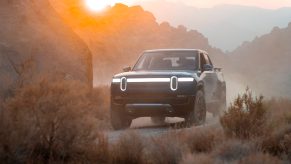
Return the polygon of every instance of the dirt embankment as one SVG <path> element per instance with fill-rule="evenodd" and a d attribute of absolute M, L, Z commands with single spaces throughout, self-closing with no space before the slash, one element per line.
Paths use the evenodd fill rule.
<path fill-rule="evenodd" d="M 11 92 L 10 88 L 14 88 L 21 83 L 29 83 L 36 77 L 49 75 L 48 77 L 73 79 L 82 81 L 92 86 L 92 65 L 91 54 L 85 43 L 66 25 L 47 0 L 37 1 L 33 0 L 11 1 L 5 0 L 0 2 L 0 22 L 1 26 L 0 31 L 0 79 L 1 83 L 0 90 L 1 96 L 8 96 Z"/>

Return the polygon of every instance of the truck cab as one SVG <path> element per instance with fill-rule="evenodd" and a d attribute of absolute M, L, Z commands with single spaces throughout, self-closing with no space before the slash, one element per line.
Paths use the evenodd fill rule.
<path fill-rule="evenodd" d="M 225 83 L 221 69 L 214 67 L 206 51 L 194 49 L 160 49 L 156 50 L 148 50 L 143 52 L 132 69 L 128 67 L 124 69 L 124 72 L 114 75 L 111 85 L 111 122 L 114 129 L 123 129 L 129 127 L 133 119 L 140 117 L 151 117 L 154 122 L 160 122 L 164 121 L 165 117 L 182 117 L 190 125 L 200 125 L 205 122 L 206 112 L 207 110 L 215 115 L 219 114 L 225 103 Z"/>

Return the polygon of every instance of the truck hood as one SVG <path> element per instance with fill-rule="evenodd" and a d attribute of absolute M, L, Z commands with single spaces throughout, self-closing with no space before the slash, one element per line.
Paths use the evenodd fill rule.
<path fill-rule="evenodd" d="M 180 77 L 194 77 L 196 80 L 197 76 L 197 72 L 195 71 L 132 71 L 130 72 L 126 72 L 118 74 L 117 74 L 112 78 L 120 78 L 124 77 L 129 78 L 163 78 L 175 76 L 179 78 Z"/>

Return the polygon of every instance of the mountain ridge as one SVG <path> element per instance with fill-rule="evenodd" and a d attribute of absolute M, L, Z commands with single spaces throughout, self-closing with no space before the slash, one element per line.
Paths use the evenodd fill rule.
<path fill-rule="evenodd" d="M 196 30 L 189 30 L 184 26 L 173 27 L 168 22 L 158 23 L 156 20 L 155 16 L 151 13 L 138 6 L 131 6 L 131 7 L 121 4 L 117 4 L 100 15 L 97 14 L 92 16 L 88 15 L 88 12 L 79 5 L 77 0 L 72 1 L 70 0 L 51 0 L 51 1 L 56 9 L 72 26 L 74 30 L 87 44 L 90 48 L 93 54 L 94 63 L 95 85 L 109 83 L 113 74 L 121 71 L 125 64 L 133 65 L 139 56 L 141 52 L 147 49 L 166 48 L 200 48 L 208 51 L 216 63 L 223 63 L 223 56 L 221 51 L 209 45 L 208 39 Z M 90 20 L 85 27 L 76 25 L 78 22 L 85 21 L 90 18 Z M 64 8 L 61 6 L 71 6 L 76 10 L 77 16 L 69 12 L 71 8 Z"/>
<path fill-rule="evenodd" d="M 158 22 L 167 21 L 176 26 L 182 24 L 190 29 L 196 29 L 208 38 L 211 45 L 226 51 L 226 50 L 231 51 L 240 45 L 243 41 L 249 41 L 270 31 L 275 26 L 286 27 L 291 17 L 291 7 L 272 10 L 273 9 L 263 9 L 263 8 L 234 5 L 219 5 L 212 8 L 198 8 L 178 3 L 162 1 L 156 1 L 152 2 L 148 2 L 138 3 L 147 10 L 152 12 L 157 18 Z M 226 38 L 223 42 L 220 39 Z M 221 33 L 216 33 L 218 29 Z"/>
<path fill-rule="evenodd" d="M 257 91 L 261 93 L 265 93 L 265 95 L 269 95 L 283 97 L 291 97 L 291 88 L 290 90 L 291 80 L 290 64 L 291 58 L 291 49 L 290 45 L 291 41 L 291 21 L 286 28 L 274 27 L 271 32 L 256 38 L 252 41 L 246 42 L 229 54 L 233 67 L 237 69 L 240 74 L 244 75 L 245 79 L 250 79 L 249 84 L 258 90 Z"/>

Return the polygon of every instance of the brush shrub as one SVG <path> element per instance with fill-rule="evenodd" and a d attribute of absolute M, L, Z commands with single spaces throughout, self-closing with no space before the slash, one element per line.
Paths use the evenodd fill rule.
<path fill-rule="evenodd" d="M 248 156 L 244 158 L 239 161 L 239 164 L 264 164 L 268 163 L 273 164 L 281 164 L 284 162 L 282 161 L 276 157 L 273 156 L 269 154 L 265 154 L 261 152 L 256 152 L 258 153 L 251 154 Z"/>
<path fill-rule="evenodd" d="M 282 159 L 286 160 L 291 161 L 291 124 L 289 124 L 282 127 L 279 127 L 270 134 L 262 139 L 261 143 L 261 147 L 262 151 L 267 152 L 271 154 L 279 157 Z"/>
<path fill-rule="evenodd" d="M 228 109 L 220 119 L 220 122 L 227 137 L 236 137 L 242 139 L 249 139 L 249 138 L 263 135 L 266 129 L 265 130 L 266 116 L 266 109 L 263 105 L 263 96 L 253 98 L 251 91 L 247 89 L 245 93 L 241 96 L 239 95 L 230 106 Z"/>
<path fill-rule="evenodd" d="M 221 163 L 228 163 L 240 160 L 245 157 L 248 156 L 253 153 L 257 151 L 251 143 L 245 143 L 239 140 L 230 139 L 232 140 L 230 140 L 226 140 L 216 146 L 212 153 L 213 153 L 214 158 Z"/>
<path fill-rule="evenodd" d="M 113 144 L 110 153 L 110 163 L 126 164 L 130 163 L 131 164 L 137 164 L 144 163 L 143 156 L 145 147 L 144 138 L 135 133 L 131 132 L 128 132 L 120 137 L 119 141 L 117 143 Z"/>
<path fill-rule="evenodd" d="M 15 96 L 7 100 L 4 105 L 3 109 L 0 114 L 0 160 L 6 163 L 23 162 L 37 162 L 46 163 L 54 161 L 65 162 L 80 160 L 85 162 L 88 158 L 88 151 L 92 151 L 92 147 L 98 140 L 98 123 L 100 122 L 96 117 L 96 110 L 90 100 L 91 92 L 91 88 L 77 81 L 69 81 L 65 80 L 55 81 L 50 81 L 43 79 L 38 82 L 21 88 L 16 91 Z"/>
<path fill-rule="evenodd" d="M 0 112 L 0 162 L 5 163 L 142 163 L 146 164 L 169 163 L 252 163 L 262 163 L 267 162 L 278 163 L 291 161 L 291 140 L 290 111 L 291 105 L 290 101 L 281 99 L 264 101 L 262 97 L 254 98 L 248 89 L 242 96 L 238 96 L 220 119 L 221 126 L 217 124 L 181 129 L 172 129 L 162 135 L 147 137 L 142 137 L 137 133 L 129 131 L 115 141 L 108 141 L 108 137 L 103 135 L 102 130 L 108 129 L 109 91 L 109 87 L 90 88 L 77 81 L 69 80 L 59 80 L 51 81 L 43 79 L 35 83 L 27 85 L 17 90 L 14 95 L 3 103 Z"/>
<path fill-rule="evenodd" d="M 182 161 L 181 160 L 180 164 L 211 164 L 215 163 L 215 162 L 211 155 L 210 154 L 202 153 L 198 153 L 200 154 L 193 153 L 195 154 L 190 154 L 184 155 Z"/>
<path fill-rule="evenodd" d="M 178 163 L 181 161 L 184 154 L 189 152 L 186 145 L 181 144 L 180 140 L 179 142 L 179 137 L 171 133 L 170 133 L 157 137 L 152 137 L 148 144 L 145 153 L 145 163 L 154 164 L 165 164 L 163 163 L 174 164 Z"/>
<path fill-rule="evenodd" d="M 188 131 L 180 132 L 177 137 L 179 138 L 179 142 L 182 144 L 187 146 L 191 153 L 207 153 L 211 152 L 216 144 L 222 141 L 223 141 L 224 137 L 223 133 L 220 127 L 215 127 L 217 126 L 213 127 L 204 127 L 198 128 L 188 129 Z"/>

